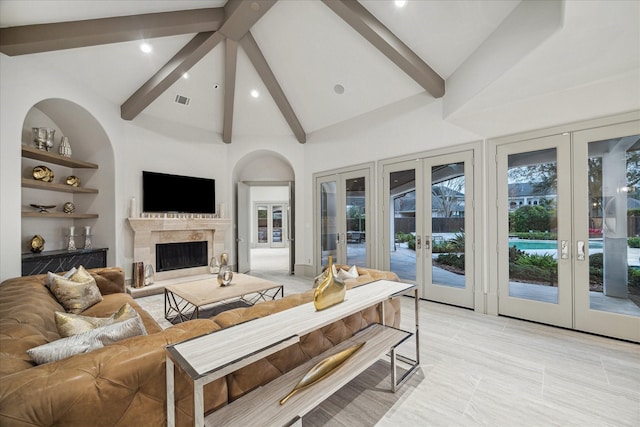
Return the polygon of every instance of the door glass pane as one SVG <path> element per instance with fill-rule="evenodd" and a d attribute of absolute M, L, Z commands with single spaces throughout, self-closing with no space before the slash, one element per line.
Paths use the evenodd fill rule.
<path fill-rule="evenodd" d="M 508 155 L 508 201 L 507 206 L 509 218 L 508 224 L 509 266 L 509 296 L 558 304 L 558 275 L 557 254 L 558 250 L 556 210 L 557 206 L 557 157 L 556 148 Z"/>
<path fill-rule="evenodd" d="M 346 265 L 353 265 L 366 266 L 366 211 L 365 213 L 366 201 L 365 180 L 363 176 L 358 178 L 348 179 L 345 182 L 346 206 L 346 250 L 347 254 L 346 261 Z"/>
<path fill-rule="evenodd" d="M 258 206 L 257 209 L 258 236 L 258 243 L 268 243 L 268 206 Z"/>
<path fill-rule="evenodd" d="M 390 173 L 390 219 L 391 250 L 390 255 L 390 269 L 398 275 L 400 279 L 416 281 L 416 275 L 416 202 L 415 169 Z"/>
<path fill-rule="evenodd" d="M 283 242 L 282 237 L 282 227 L 283 225 L 282 220 L 283 210 L 281 205 L 274 205 L 272 208 L 272 243 L 279 243 Z"/>
<path fill-rule="evenodd" d="M 590 278 L 590 309 L 606 311 L 635 316 L 640 316 L 640 150 L 640 135 L 626 137 L 588 143 L 589 231 L 588 250 L 588 258 Z"/>
<path fill-rule="evenodd" d="M 464 229 L 465 209 L 465 189 L 464 162 L 452 164 L 433 166 L 431 170 L 431 200 L 432 234 L 432 284 L 442 285 L 459 288 L 465 288 L 465 233 Z"/>
<path fill-rule="evenodd" d="M 336 259 L 336 254 L 337 225 L 336 216 L 337 201 L 336 192 L 337 187 L 335 181 L 321 183 L 320 196 L 320 225 L 321 265 L 327 265 L 329 255 Z"/>

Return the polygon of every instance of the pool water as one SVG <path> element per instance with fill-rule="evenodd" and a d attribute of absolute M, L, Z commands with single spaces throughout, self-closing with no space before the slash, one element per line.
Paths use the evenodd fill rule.
<path fill-rule="evenodd" d="M 509 239 L 509 247 L 516 246 L 517 249 L 522 250 L 557 249 L 558 245 L 557 241 L 547 240 L 525 240 Z M 603 248 L 602 240 L 589 240 L 589 248 L 593 249 L 598 248 Z"/>

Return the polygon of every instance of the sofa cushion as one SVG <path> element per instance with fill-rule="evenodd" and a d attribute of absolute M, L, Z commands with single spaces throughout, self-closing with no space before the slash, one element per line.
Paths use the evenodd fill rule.
<path fill-rule="evenodd" d="M 64 307 L 66 311 L 76 314 L 80 313 L 89 307 L 101 301 L 102 296 L 94 278 L 93 278 L 81 265 L 76 272 L 67 279 L 61 276 L 54 275 L 51 279 L 50 289 L 56 298 Z"/>
<path fill-rule="evenodd" d="M 81 353 L 86 353 L 127 338 L 140 335 L 146 335 L 147 333 L 139 316 L 134 315 L 134 317 L 118 323 L 102 326 L 92 330 L 68 337 L 30 349 L 26 352 L 36 364 L 41 364 L 53 362 Z"/>
<path fill-rule="evenodd" d="M 108 317 L 101 317 L 85 316 L 71 313 L 61 312 L 55 312 L 56 326 L 61 337 L 66 337 L 93 330 L 99 327 L 106 326 L 124 321 L 139 316 L 136 311 L 132 308 L 130 304 L 124 303 L 118 310 Z"/>

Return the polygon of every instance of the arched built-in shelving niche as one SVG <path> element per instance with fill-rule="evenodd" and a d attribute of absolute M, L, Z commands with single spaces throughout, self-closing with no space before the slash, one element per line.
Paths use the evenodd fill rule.
<path fill-rule="evenodd" d="M 28 149 L 34 148 L 32 127 L 47 127 L 55 129 L 54 145 L 50 151 L 41 156 L 23 151 L 21 174 L 23 180 L 21 208 L 22 213 L 21 230 L 21 251 L 29 253 L 31 237 L 39 233 L 45 240 L 45 251 L 67 249 L 69 227 L 74 226 L 78 235 L 76 242 L 78 249 L 84 246 L 84 226 L 91 226 L 93 248 L 110 248 L 107 264 L 113 265 L 115 258 L 114 250 L 115 244 L 115 163 L 112 145 L 103 127 L 93 115 L 80 105 L 66 99 L 47 99 L 39 102 L 32 107 L 25 117 L 22 130 L 22 145 Z M 34 188 L 32 175 L 33 166 L 45 165 L 55 173 L 52 187 Z M 71 160 L 97 165 L 97 168 L 81 164 L 67 164 L 57 156 L 62 135 L 69 139 L 72 151 Z M 64 192 L 66 177 L 72 175 L 79 176 L 82 188 L 75 192 Z M 33 215 L 38 211 L 30 204 L 55 205 L 50 215 Z M 65 216 L 62 209 L 65 202 L 72 202 L 75 206 L 76 215 Z M 47 154 L 52 154 L 51 158 L 47 158 Z"/>

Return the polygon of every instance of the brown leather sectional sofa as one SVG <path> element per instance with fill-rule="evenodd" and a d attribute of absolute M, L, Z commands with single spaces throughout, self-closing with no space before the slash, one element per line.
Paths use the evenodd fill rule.
<path fill-rule="evenodd" d="M 132 337 L 93 351 L 43 365 L 35 365 L 26 353 L 28 349 L 60 339 L 54 319 L 55 311 L 65 311 L 45 285 L 46 275 L 26 276 L 7 280 L 0 284 L 0 426 L 166 426 L 165 345 L 211 332 L 312 301 L 313 290 L 276 300 L 224 312 L 210 319 L 193 320 L 164 329 L 125 292 L 123 271 L 118 267 L 88 270 L 94 276 L 104 300 L 82 312 L 85 316 L 108 317 L 126 302 L 135 308 L 144 322 L 148 335 Z M 226 376 L 205 387 L 205 409 L 212 411 L 264 384 L 346 339 L 369 324 L 380 321 L 378 311 L 372 307 L 308 334 L 300 342 Z M 192 425 L 193 403 L 191 383 L 179 372 L 176 376 L 176 425 Z M 379 279 L 399 280 L 395 273 L 359 268 L 360 277 L 346 281 L 348 288 Z M 400 302 L 395 300 L 385 303 L 386 324 L 399 326 Z"/>

